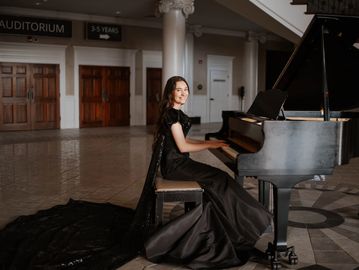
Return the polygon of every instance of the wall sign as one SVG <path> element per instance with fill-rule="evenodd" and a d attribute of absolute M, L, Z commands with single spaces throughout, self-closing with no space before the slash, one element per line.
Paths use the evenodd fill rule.
<path fill-rule="evenodd" d="M 25 17 L 14 16 L 0 15 L 0 33 L 12 34 L 33 35 L 45 36 L 68 37 L 72 37 L 72 22 L 64 20 L 56 20 L 39 18 Z"/>
<path fill-rule="evenodd" d="M 86 23 L 86 37 L 87 39 L 98 40 L 121 41 L 121 25 L 109 24 L 90 23 Z"/>

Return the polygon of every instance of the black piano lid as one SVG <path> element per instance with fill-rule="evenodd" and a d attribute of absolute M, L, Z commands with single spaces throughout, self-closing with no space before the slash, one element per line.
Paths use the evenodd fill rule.
<path fill-rule="evenodd" d="M 302 38 L 301 42 L 292 55 L 273 87 L 287 92 L 288 96 L 284 104 L 284 110 L 313 111 L 320 111 L 323 107 L 323 84 L 322 77 L 323 71 L 322 62 L 321 39 L 321 29 L 323 23 L 327 30 L 325 36 L 325 45 L 328 87 L 329 95 L 329 105 L 330 111 L 338 111 L 349 110 L 355 108 L 359 108 L 359 17 L 335 16 L 320 16 L 316 15 L 313 19 Z"/>

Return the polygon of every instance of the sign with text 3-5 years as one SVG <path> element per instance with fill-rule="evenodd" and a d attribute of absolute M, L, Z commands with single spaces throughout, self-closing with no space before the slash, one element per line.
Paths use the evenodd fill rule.
<path fill-rule="evenodd" d="M 117 41 L 121 41 L 121 27 L 120 25 L 110 24 L 90 23 L 86 23 L 86 37 L 87 39 L 96 40 L 102 40 Z"/>

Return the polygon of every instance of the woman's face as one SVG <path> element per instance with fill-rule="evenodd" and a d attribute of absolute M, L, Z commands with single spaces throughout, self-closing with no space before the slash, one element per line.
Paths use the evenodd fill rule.
<path fill-rule="evenodd" d="M 189 91 L 187 85 L 184 81 L 177 81 L 176 84 L 176 86 L 172 93 L 173 95 L 173 107 L 176 108 L 180 108 L 186 101 L 188 97 Z"/>

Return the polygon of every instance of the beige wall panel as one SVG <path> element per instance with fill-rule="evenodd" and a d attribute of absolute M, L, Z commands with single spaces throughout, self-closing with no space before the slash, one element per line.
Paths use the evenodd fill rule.
<path fill-rule="evenodd" d="M 194 39 L 194 94 L 199 95 L 207 95 L 207 66 L 206 59 L 209 54 L 213 55 L 234 56 L 233 69 L 233 94 L 238 96 L 238 89 L 243 83 L 243 79 L 245 68 L 243 65 L 243 61 L 244 45 L 245 40 L 243 38 L 235 37 L 213 35 L 205 34 L 200 37 Z M 200 91 L 197 86 L 201 84 L 203 87 Z"/>

